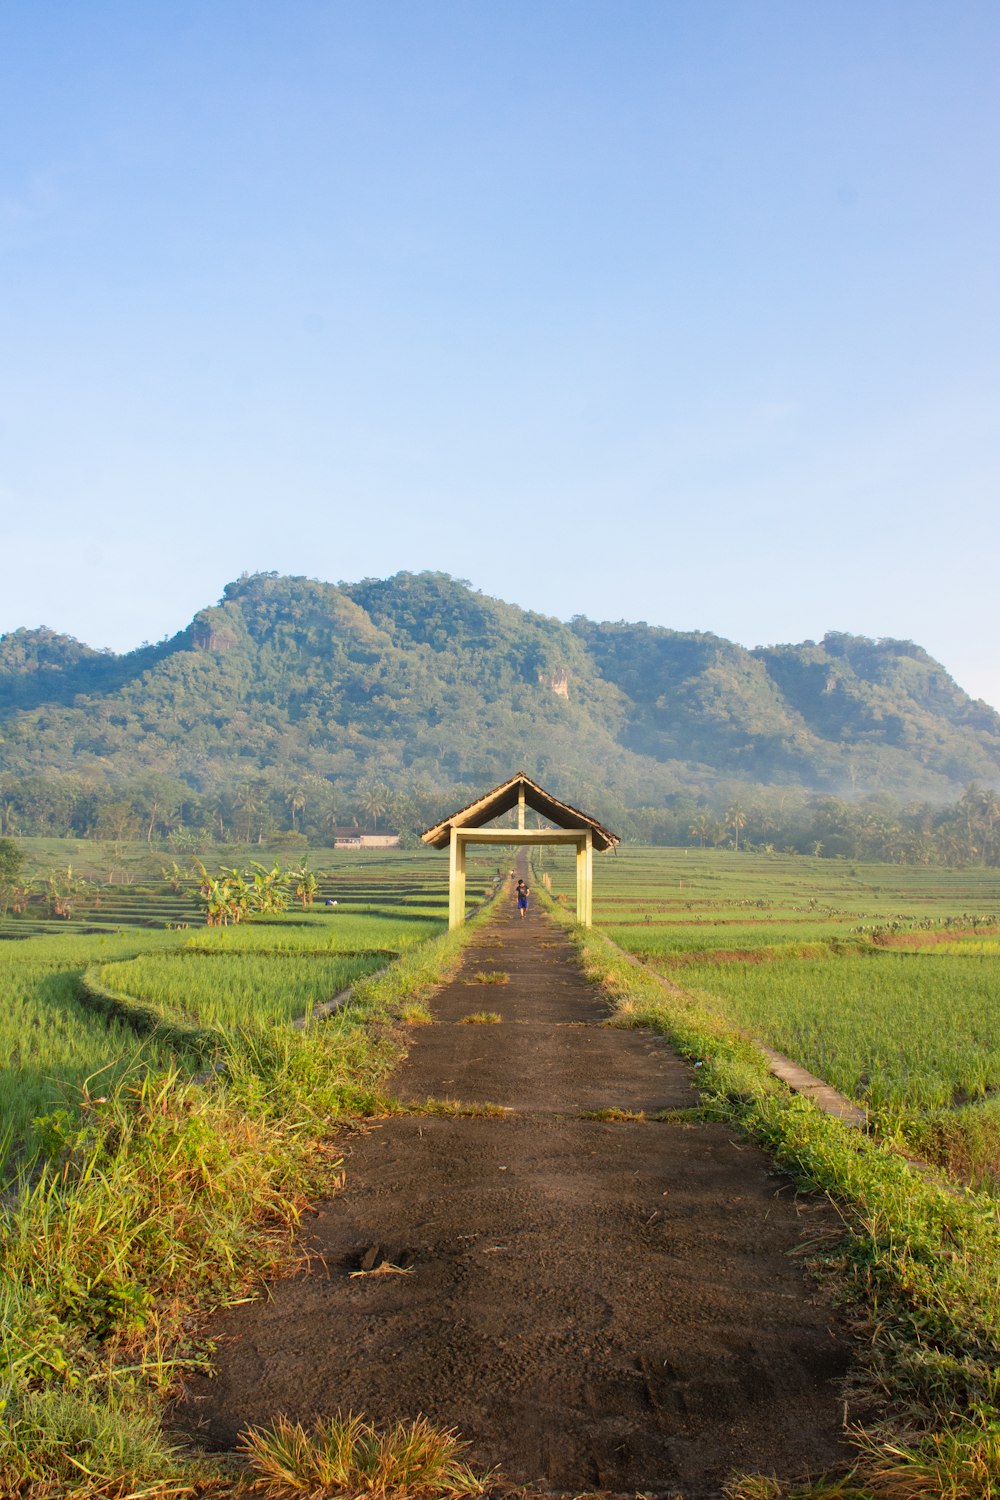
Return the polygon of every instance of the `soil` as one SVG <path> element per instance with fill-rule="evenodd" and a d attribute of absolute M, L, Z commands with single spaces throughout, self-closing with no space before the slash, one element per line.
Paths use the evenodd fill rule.
<path fill-rule="evenodd" d="M 523 923 L 504 905 L 468 947 L 460 974 L 434 998 L 434 1023 L 410 1029 L 408 1056 L 394 1079 L 397 1096 L 415 1103 L 432 1098 L 507 1106 L 507 1117 L 409 1115 L 350 1129 L 343 1143 L 347 1187 L 320 1209 L 311 1229 L 312 1270 L 273 1285 L 268 1300 L 222 1311 L 208 1332 L 218 1345 L 216 1378 L 191 1380 L 173 1421 L 210 1450 L 232 1449 L 246 1426 L 351 1411 L 383 1425 L 422 1414 L 466 1438 L 474 1466 L 499 1469 L 507 1480 L 539 1490 L 716 1496 L 734 1470 L 805 1479 L 849 1467 L 841 1383 L 851 1360 L 850 1341 L 794 1250 L 837 1222 L 826 1203 L 798 1195 L 765 1155 L 724 1125 L 650 1115 L 698 1105 L 692 1071 L 652 1032 L 609 1028 L 602 993 L 584 979 L 567 936 L 535 909 Z M 603 1121 L 580 1116 L 606 1108 L 645 1114 L 646 1120 Z M 499 1012 L 501 1024 L 461 1024 L 479 1010 Z M 493 969 L 510 976 L 507 984 L 475 981 Z"/>

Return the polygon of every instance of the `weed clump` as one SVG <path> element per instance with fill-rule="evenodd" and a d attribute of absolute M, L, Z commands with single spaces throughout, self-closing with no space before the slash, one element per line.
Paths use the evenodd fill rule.
<path fill-rule="evenodd" d="M 445 1098 L 441 1099 L 431 1096 L 419 1104 L 409 1106 L 411 1113 L 432 1116 L 455 1117 L 507 1117 L 511 1112 L 509 1108 L 489 1101 L 464 1102 Z"/>
<path fill-rule="evenodd" d="M 618 1107 L 607 1107 L 581 1112 L 579 1118 L 583 1120 L 607 1122 L 645 1122 L 647 1117 L 643 1111 L 634 1111 Z"/>
<path fill-rule="evenodd" d="M 487 1486 L 461 1458 L 465 1447 L 452 1431 L 435 1430 L 424 1417 L 380 1431 L 360 1417 L 349 1414 L 316 1421 L 310 1430 L 281 1416 L 270 1429 L 253 1428 L 245 1432 L 241 1448 L 248 1456 L 256 1490 L 273 1500 L 293 1500 L 297 1497 L 327 1494 L 348 1497 L 442 1497 L 479 1496 Z"/>

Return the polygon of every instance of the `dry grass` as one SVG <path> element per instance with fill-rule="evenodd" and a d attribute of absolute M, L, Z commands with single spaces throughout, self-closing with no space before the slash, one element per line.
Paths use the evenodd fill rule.
<path fill-rule="evenodd" d="M 430 1096 L 421 1103 L 408 1105 L 408 1112 L 412 1114 L 436 1116 L 461 1117 L 507 1117 L 511 1112 L 508 1107 L 487 1101 L 477 1102 L 464 1102 L 451 1099 Z"/>
<path fill-rule="evenodd" d="M 722 1490 L 723 1500 L 881 1500 L 882 1492 L 858 1487 L 850 1474 L 844 1478 L 817 1482 L 813 1484 L 786 1483 L 772 1476 L 760 1474 L 732 1476 Z M 942 1492 L 934 1491 L 933 1500 L 943 1500 L 952 1495 L 950 1491 Z M 932 1499 L 929 1493 L 925 1500 Z"/>
<path fill-rule="evenodd" d="M 868 1454 L 861 1466 L 865 1479 L 880 1500 L 1000 1500 L 1000 1423 L 993 1419 L 979 1426 L 933 1432 L 912 1446 L 866 1443 Z"/>
<path fill-rule="evenodd" d="M 581 1112 L 579 1118 L 585 1120 L 611 1122 L 645 1122 L 647 1117 L 643 1111 L 636 1112 L 618 1107 L 607 1107 L 594 1110 Z"/>
<path fill-rule="evenodd" d="M 395 1265 L 388 1261 L 383 1261 L 370 1269 L 360 1269 L 349 1273 L 349 1279 L 395 1275 L 400 1276 L 407 1276 L 415 1274 L 413 1267 L 403 1267 Z"/>
<path fill-rule="evenodd" d="M 486 985 L 507 985 L 510 981 L 510 974 L 502 970 L 486 971 L 482 970 L 477 972 L 471 980 L 463 981 L 467 985 L 479 984 Z"/>
<path fill-rule="evenodd" d="M 482 1495 L 486 1485 L 460 1458 L 465 1447 L 451 1431 L 437 1431 L 422 1417 L 411 1423 L 401 1422 L 382 1432 L 360 1418 L 351 1414 L 318 1420 L 309 1430 L 280 1416 L 270 1429 L 252 1428 L 244 1434 L 241 1450 L 248 1454 L 256 1491 L 274 1500 L 317 1499 L 325 1496 L 356 1500 L 360 1497 L 391 1497 L 395 1500 L 415 1500 L 419 1497 L 458 1497 Z"/>
<path fill-rule="evenodd" d="M 468 1014 L 460 1019 L 459 1024 L 480 1025 L 487 1025 L 500 1024 L 502 1019 L 500 1013 L 488 1011 L 481 1011 Z"/>

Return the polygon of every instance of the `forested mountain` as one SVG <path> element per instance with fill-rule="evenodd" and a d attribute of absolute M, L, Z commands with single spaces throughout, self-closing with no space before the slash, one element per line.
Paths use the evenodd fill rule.
<path fill-rule="evenodd" d="M 122 656 L 93 650 L 51 630 L 19 630 L 0 639 L 0 798 L 108 801 L 109 790 L 142 787 L 153 822 L 169 825 L 168 805 L 189 803 L 206 822 L 253 825 L 252 806 L 282 793 L 294 818 L 326 801 L 331 819 L 378 800 L 371 787 L 404 796 L 433 817 L 445 803 L 524 769 L 553 790 L 600 813 L 631 806 L 655 807 L 722 786 L 783 785 L 857 797 L 880 791 L 945 801 L 972 780 L 1000 785 L 1000 715 L 962 693 L 942 666 L 911 642 L 828 634 L 822 642 L 746 649 L 713 635 L 578 618 L 567 624 L 488 597 L 442 573 L 405 574 L 340 586 L 268 574 L 244 576 L 172 639 Z M 55 828 L 59 814 L 28 820 Z"/>

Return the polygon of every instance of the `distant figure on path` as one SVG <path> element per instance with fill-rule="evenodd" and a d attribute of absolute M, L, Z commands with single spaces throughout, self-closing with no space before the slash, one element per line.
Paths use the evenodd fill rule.
<path fill-rule="evenodd" d="M 522 920 L 526 917 L 528 906 L 529 889 L 523 879 L 518 879 L 516 887 L 516 904 L 519 915 Z"/>

